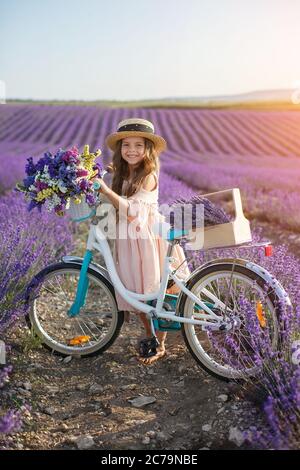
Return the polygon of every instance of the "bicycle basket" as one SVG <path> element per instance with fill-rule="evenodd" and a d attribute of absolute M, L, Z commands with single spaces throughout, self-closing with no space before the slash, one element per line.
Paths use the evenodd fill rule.
<path fill-rule="evenodd" d="M 71 219 L 75 222 L 80 222 L 88 219 L 96 214 L 96 210 L 95 208 L 88 205 L 84 200 L 79 204 L 75 204 L 73 200 L 71 199 L 70 203 L 69 212 Z"/>
<path fill-rule="evenodd" d="M 239 188 L 234 188 L 232 189 L 205 194 L 201 194 L 201 196 L 206 198 L 215 204 L 226 201 L 231 204 L 234 210 L 234 218 L 229 222 L 221 224 L 209 226 L 202 228 L 197 228 L 189 232 L 189 242 L 193 242 L 186 248 L 194 250 L 228 247 L 239 245 L 247 242 L 251 242 L 252 238 L 250 224 L 243 212 L 241 197 Z"/>

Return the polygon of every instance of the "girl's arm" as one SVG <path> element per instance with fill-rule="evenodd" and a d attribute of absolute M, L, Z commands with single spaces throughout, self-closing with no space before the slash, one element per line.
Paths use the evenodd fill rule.
<path fill-rule="evenodd" d="M 101 178 L 97 178 L 97 180 L 101 186 L 99 191 L 107 197 L 116 209 L 118 209 L 121 214 L 127 217 L 128 221 L 131 222 L 136 218 L 136 215 L 128 215 L 128 210 L 130 205 L 128 201 L 124 198 L 120 196 L 116 193 L 110 188 L 106 184 Z M 152 191 L 156 188 L 157 184 L 157 179 L 155 175 L 151 174 L 146 176 L 142 186 L 146 191 Z"/>
<path fill-rule="evenodd" d="M 101 186 L 99 190 L 99 191 L 107 197 L 113 205 L 114 207 L 120 211 L 120 213 L 125 214 L 127 215 L 128 213 L 129 202 L 127 200 L 120 196 L 116 193 L 110 188 L 106 184 L 101 178 L 97 178 L 97 182 L 99 182 Z"/>
<path fill-rule="evenodd" d="M 148 191 L 153 191 L 157 186 L 157 180 L 156 176 L 152 173 L 152 174 L 147 175 L 144 180 L 142 185 L 143 189 L 147 190 Z"/>

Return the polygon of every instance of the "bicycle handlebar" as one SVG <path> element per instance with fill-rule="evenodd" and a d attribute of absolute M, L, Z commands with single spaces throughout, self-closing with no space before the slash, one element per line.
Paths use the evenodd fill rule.
<path fill-rule="evenodd" d="M 95 180 L 93 183 L 93 189 L 95 190 L 99 190 L 101 187 L 101 183 L 98 182 L 100 181 Z M 103 180 L 104 176 L 109 172 L 105 170 L 104 170 L 102 173 L 101 179 L 102 178 Z"/>

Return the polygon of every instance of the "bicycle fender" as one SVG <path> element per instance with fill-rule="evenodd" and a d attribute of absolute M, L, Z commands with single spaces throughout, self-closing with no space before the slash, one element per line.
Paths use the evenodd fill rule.
<path fill-rule="evenodd" d="M 209 261 L 201 266 L 191 273 L 191 275 L 186 279 L 185 283 L 185 287 L 189 288 L 188 284 L 191 279 L 205 269 L 212 266 L 217 265 L 229 263 L 233 263 L 240 266 L 245 267 L 252 271 L 264 279 L 267 283 L 274 291 L 277 295 L 280 300 L 288 307 L 292 307 L 291 301 L 287 293 L 281 283 L 269 272 L 264 268 L 258 265 L 257 264 L 241 258 L 218 258 Z M 181 291 L 178 297 L 177 306 L 178 311 L 182 298 L 185 294 Z"/>
<path fill-rule="evenodd" d="M 44 268 L 33 277 L 30 281 L 26 289 L 25 295 L 26 303 L 33 299 L 35 286 L 38 285 L 40 279 L 55 267 L 59 268 L 62 262 L 65 263 L 71 263 L 79 265 L 82 265 L 84 259 L 80 257 L 70 256 L 63 256 L 60 262 L 53 263 L 49 265 Z M 89 265 L 90 268 L 95 271 L 106 279 L 111 285 L 114 289 L 112 282 L 107 269 L 97 263 L 92 261 Z"/>
<path fill-rule="evenodd" d="M 247 261 L 249 262 L 246 263 L 246 267 L 262 277 L 267 283 L 267 284 L 271 286 L 276 293 L 279 299 L 281 299 L 286 305 L 287 306 L 292 306 L 291 301 L 287 293 L 281 283 L 269 272 L 264 268 L 252 262 Z"/>
<path fill-rule="evenodd" d="M 101 275 L 112 285 L 113 285 L 108 270 L 94 261 L 90 261 L 89 267 L 93 269 Z M 83 261 L 83 258 L 74 256 L 64 256 L 63 258 L 62 256 L 62 261 L 66 263 L 74 263 L 80 265 L 82 265 Z"/>

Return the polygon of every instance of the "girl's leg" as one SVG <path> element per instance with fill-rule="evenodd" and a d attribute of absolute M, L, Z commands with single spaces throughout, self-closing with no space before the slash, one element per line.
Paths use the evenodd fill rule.
<path fill-rule="evenodd" d="M 145 328 L 147 337 L 148 337 L 152 336 L 152 332 L 151 330 L 150 323 L 145 313 L 141 312 L 139 314 L 144 327 Z M 166 293 L 173 294 L 179 293 L 180 292 L 180 288 L 174 283 L 172 287 L 169 287 L 166 291 Z"/>
<path fill-rule="evenodd" d="M 127 323 L 131 322 L 130 321 L 130 312 L 128 311 L 124 311 L 124 321 Z"/>
<path fill-rule="evenodd" d="M 165 355 L 165 342 L 167 334 L 167 332 L 159 331 L 156 332 L 157 338 L 160 344 L 157 348 L 157 352 L 155 355 L 148 358 L 144 358 L 144 357 L 139 358 L 140 361 L 145 364 L 150 364 L 154 362 Z M 145 313 L 140 312 L 140 317 L 146 331 L 146 336 L 150 338 L 152 334 L 150 323 Z"/>
<path fill-rule="evenodd" d="M 141 362 L 145 364 L 150 364 L 165 355 L 165 339 L 166 341 L 167 332 L 159 331 L 157 331 L 157 337 L 160 344 L 157 349 L 157 353 L 156 355 L 149 358 L 140 358 Z M 152 333 L 150 323 L 145 313 L 141 312 L 140 313 L 140 317 L 145 329 L 147 338 L 148 337 L 152 337 Z M 179 293 L 180 289 L 174 282 L 174 285 L 170 287 L 165 291 L 170 294 L 175 294 Z"/>
<path fill-rule="evenodd" d="M 156 361 L 164 356 L 166 351 L 165 348 L 165 342 L 167 334 L 167 332 L 159 331 L 157 331 L 157 337 L 160 344 L 157 348 L 157 353 L 153 356 L 146 358 L 141 357 L 139 360 L 144 364 L 148 365 Z"/>
<path fill-rule="evenodd" d="M 165 293 L 174 294 L 178 294 L 180 291 L 180 287 L 178 287 L 175 283 L 165 291 L 167 292 Z"/>
<path fill-rule="evenodd" d="M 150 323 L 145 313 L 141 312 L 139 314 L 144 327 L 146 331 L 146 335 L 147 337 L 151 337 L 152 335 Z"/>

